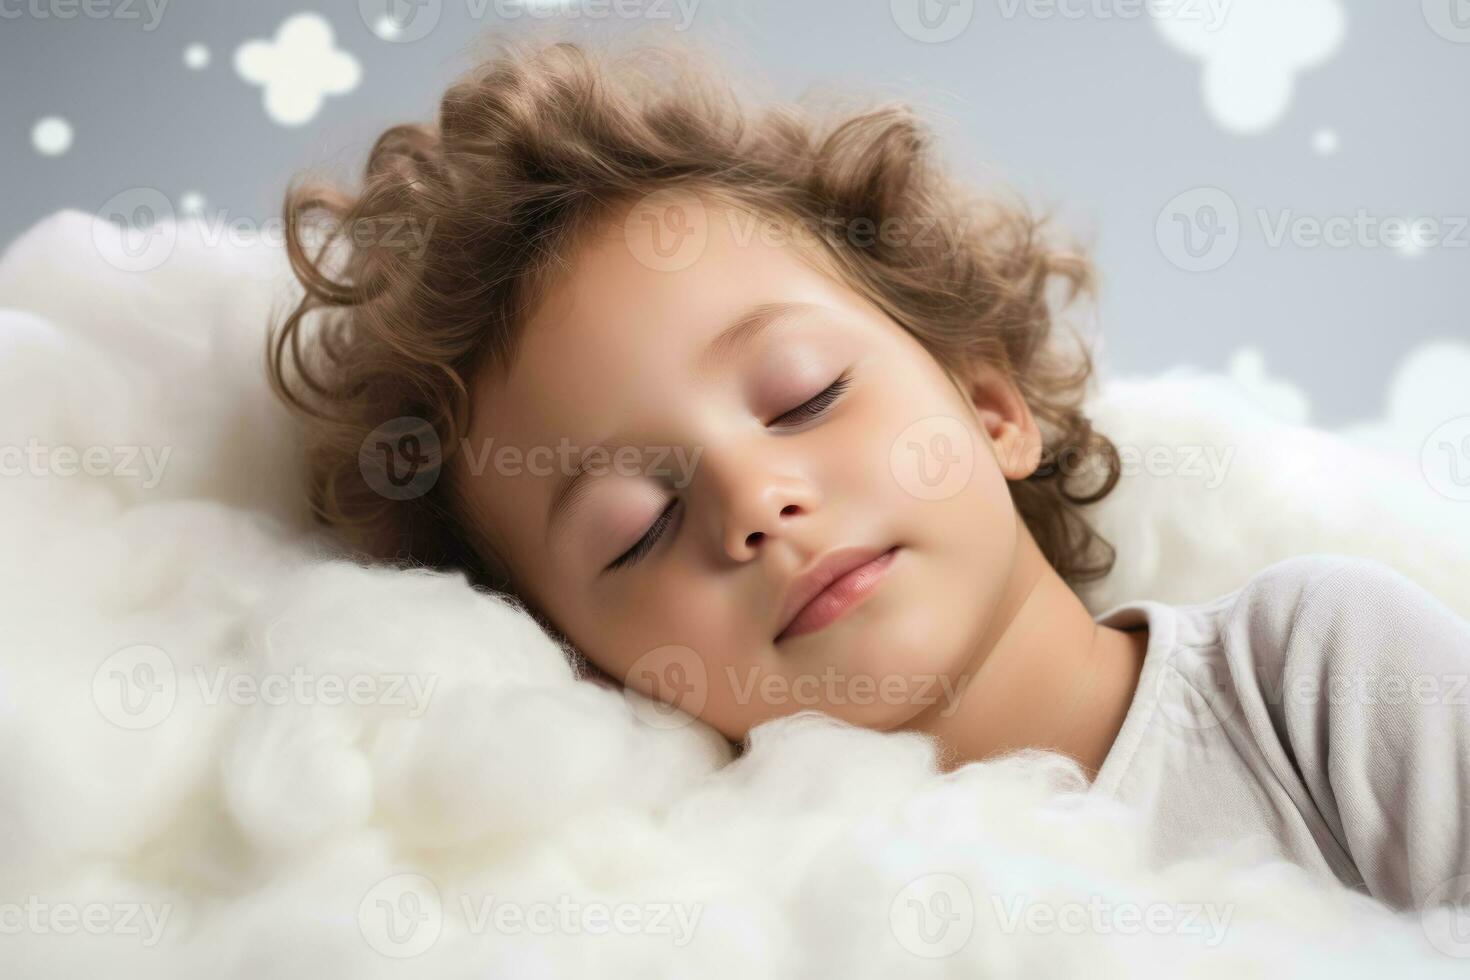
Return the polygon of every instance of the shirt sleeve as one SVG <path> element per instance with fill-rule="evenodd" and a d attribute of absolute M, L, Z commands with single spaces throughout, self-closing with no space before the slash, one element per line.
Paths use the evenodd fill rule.
<path fill-rule="evenodd" d="M 1430 593 L 1385 563 L 1353 555 L 1314 555 L 1282 563 L 1260 582 L 1294 607 L 1294 613 L 1263 616 L 1285 629 L 1255 651 L 1262 692 L 1280 741 L 1335 837 L 1355 863 L 1368 893 L 1397 908 L 1412 908 L 1464 886 L 1452 880 L 1470 874 L 1470 624 Z"/>

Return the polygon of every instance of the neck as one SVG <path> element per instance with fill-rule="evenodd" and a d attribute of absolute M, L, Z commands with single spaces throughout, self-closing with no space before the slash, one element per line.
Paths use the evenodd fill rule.
<path fill-rule="evenodd" d="M 1097 624 L 1081 601 L 1044 558 L 1025 524 L 1018 519 L 1018 551 L 1010 586 L 999 601 L 972 656 L 955 680 L 958 702 L 930 707 L 903 727 L 937 736 L 943 748 L 942 763 L 946 769 L 1028 747 L 1058 751 L 1077 761 L 1091 781 L 1114 743 L 1136 689 L 1147 644 L 1147 630 L 1124 631 Z"/>

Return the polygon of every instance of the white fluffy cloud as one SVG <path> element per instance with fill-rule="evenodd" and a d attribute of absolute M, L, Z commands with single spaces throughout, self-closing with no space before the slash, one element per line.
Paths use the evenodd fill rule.
<path fill-rule="evenodd" d="M 234 54 L 235 69 L 246 81 L 264 87 L 264 107 L 271 119 L 284 126 L 297 126 L 310 121 L 319 111 L 325 96 L 346 94 L 356 88 L 362 76 L 360 64 L 353 55 L 337 48 L 331 26 L 322 16 L 312 13 L 293 15 L 282 23 L 273 40 L 255 39 L 241 45 Z"/>
<path fill-rule="evenodd" d="M 652 726 L 617 693 L 574 678 L 564 654 L 529 616 L 452 574 L 336 561 L 309 516 L 296 428 L 259 373 L 265 330 L 299 294 L 279 244 L 211 243 L 202 222 L 181 222 L 166 260 L 141 269 L 114 263 L 127 241 L 114 223 L 74 209 L 49 216 L 0 255 L 0 446 L 86 447 L 121 465 L 98 473 L 48 454 L 0 481 L 0 865 L 17 929 L 4 940 L 5 976 L 131 978 L 577 976 L 1046 976 L 1229 977 L 1270 974 L 1287 954 L 1323 978 L 1464 978 L 1451 918 L 1396 917 L 1358 892 L 1242 848 L 1157 867 L 1130 811 L 1088 791 L 1080 769 L 1058 756 L 1023 754 L 939 774 L 929 742 L 911 734 L 870 732 L 807 713 L 758 726 L 740 760 L 708 725 Z M 1233 380 L 1202 373 L 1108 382 L 1087 408 L 1120 448 L 1225 449 L 1126 477 L 1090 517 L 1121 557 L 1090 609 L 1145 595 L 1182 603 L 1224 594 L 1271 560 L 1319 550 L 1384 559 L 1470 611 L 1470 509 L 1427 490 L 1416 459 L 1383 460 L 1326 434 L 1281 424 L 1241 395 L 1242 387 L 1287 413 L 1286 385 L 1249 354 L 1235 360 Z M 1417 390 L 1405 417 L 1435 417 L 1463 405 L 1463 369 L 1439 353 L 1428 357 L 1442 403 Z M 112 450 L 171 450 L 157 483 Z M 1199 904 L 1230 914 L 1216 947 Z M 1079 930 L 1075 912 L 1104 922 Z"/>
<path fill-rule="evenodd" d="M 1263 351 L 1254 346 L 1239 348 L 1231 357 L 1227 365 L 1226 374 L 1253 402 L 1273 417 L 1292 424 L 1303 425 L 1308 424 L 1310 413 L 1310 400 L 1300 387 L 1288 380 L 1270 375 L 1266 368 Z"/>
<path fill-rule="evenodd" d="M 1221 17 L 1184 16 L 1187 4 L 1170 13 L 1155 13 L 1154 24 L 1161 37 L 1173 47 L 1203 63 L 1202 92 L 1209 115 L 1223 128 L 1234 133 L 1257 133 L 1280 121 L 1291 103 L 1297 72 L 1323 64 L 1337 51 L 1346 32 L 1346 19 L 1340 0 L 1228 0 Z"/>
<path fill-rule="evenodd" d="M 1396 367 L 1385 396 L 1383 417 L 1343 429 L 1344 434 L 1381 449 L 1420 451 L 1426 435 L 1435 432 L 1449 421 L 1470 416 L 1470 395 L 1466 395 L 1464 379 L 1470 375 L 1470 344 L 1446 337 L 1417 347 L 1404 356 Z"/>

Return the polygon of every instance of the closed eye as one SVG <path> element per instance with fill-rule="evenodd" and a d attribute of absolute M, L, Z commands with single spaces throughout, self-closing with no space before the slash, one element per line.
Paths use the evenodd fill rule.
<path fill-rule="evenodd" d="M 672 520 L 671 514 L 679 499 L 676 498 L 669 503 L 643 536 L 631 547 L 607 566 L 605 570 L 610 571 L 634 564 L 643 558 L 654 545 Z"/>
<path fill-rule="evenodd" d="M 820 393 L 774 420 L 769 424 L 795 425 L 818 417 L 827 411 L 851 384 L 851 376 L 845 373 Z M 666 507 L 645 533 L 635 544 L 609 564 L 605 570 L 612 571 L 635 564 L 648 554 L 672 522 L 673 511 L 678 502 L 676 497 Z"/>
<path fill-rule="evenodd" d="M 851 379 L 849 375 L 843 374 L 830 386 L 806 402 L 773 420 L 771 424 L 798 424 L 819 416 L 825 412 L 850 385 Z"/>

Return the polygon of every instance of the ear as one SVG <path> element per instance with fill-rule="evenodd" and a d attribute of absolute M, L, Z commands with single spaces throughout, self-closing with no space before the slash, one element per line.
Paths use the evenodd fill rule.
<path fill-rule="evenodd" d="M 998 464 L 1008 481 L 1023 480 L 1037 470 L 1041 459 L 1043 440 L 1038 426 L 1023 396 L 1007 371 L 990 363 L 978 363 L 967 367 L 963 375 L 955 379 L 957 384 L 968 399 L 987 436 Z"/>

